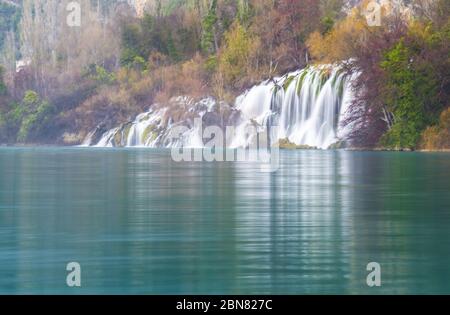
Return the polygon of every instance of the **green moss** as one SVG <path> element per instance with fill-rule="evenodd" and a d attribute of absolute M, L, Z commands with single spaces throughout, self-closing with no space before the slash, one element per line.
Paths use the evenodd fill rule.
<path fill-rule="evenodd" d="M 344 71 L 342 68 L 338 68 L 340 69 L 337 69 L 333 78 L 332 83 L 332 87 L 335 88 L 336 86 L 336 84 L 339 78 L 340 78 Z M 341 81 L 344 81 L 345 80 L 345 76 L 343 76 Z"/>
<path fill-rule="evenodd" d="M 329 79 L 330 77 L 330 70 L 328 69 L 324 69 L 320 71 L 319 76 L 319 84 L 318 84 L 315 92 L 316 96 L 317 97 L 325 84 Z M 315 75 L 316 77 L 316 74 Z"/>
<path fill-rule="evenodd" d="M 321 86 L 323 87 L 328 80 L 329 80 L 331 76 L 331 72 L 330 69 L 324 69 L 323 71 L 322 69 L 321 76 Z"/>
<path fill-rule="evenodd" d="M 129 134 L 132 126 L 132 123 L 128 123 L 123 129 L 122 135 L 123 133 L 123 139 L 128 139 Z"/>
<path fill-rule="evenodd" d="M 328 149 L 331 150 L 338 150 L 347 148 L 347 143 L 344 141 L 339 141 L 331 145 L 330 146 Z"/>
<path fill-rule="evenodd" d="M 272 89 L 271 91 L 273 95 L 276 95 L 279 91 L 281 88 L 276 84 L 275 84 Z"/>
<path fill-rule="evenodd" d="M 299 96 L 300 94 L 303 86 L 304 80 L 305 78 L 308 73 L 308 69 L 306 67 L 302 74 L 298 77 L 296 91 Z"/>
<path fill-rule="evenodd" d="M 155 141 L 158 135 L 157 128 L 155 125 L 149 125 L 145 130 L 143 134 L 142 142 L 145 143 L 149 141 Z"/>
<path fill-rule="evenodd" d="M 291 142 L 287 139 L 280 139 L 278 145 L 280 149 L 289 150 L 315 150 L 318 148 L 305 145 L 296 145 L 296 144 Z"/>
<path fill-rule="evenodd" d="M 340 85 L 339 83 L 338 94 L 339 98 L 342 99 L 344 91 L 345 80 L 343 80 L 345 79 L 341 80 Z"/>
<path fill-rule="evenodd" d="M 283 85 L 283 88 L 286 92 L 288 88 L 295 78 L 295 76 L 290 76 L 288 77 L 287 77 Z"/>

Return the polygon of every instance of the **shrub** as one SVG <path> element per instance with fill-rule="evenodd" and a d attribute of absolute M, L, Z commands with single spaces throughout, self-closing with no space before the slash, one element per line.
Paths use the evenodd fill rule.
<path fill-rule="evenodd" d="M 441 113 L 439 124 L 434 126 L 429 127 L 423 132 L 421 142 L 421 149 L 428 150 L 435 150 L 450 149 L 450 107 L 445 110 Z"/>
<path fill-rule="evenodd" d="M 28 141 L 32 141 L 38 137 L 41 132 L 45 129 L 51 120 L 55 111 L 55 109 L 49 102 L 41 100 L 38 94 L 33 91 L 27 91 L 19 108 L 16 108 L 15 118 L 21 121 L 20 128 L 18 132 L 17 139 L 18 142 L 24 143 Z"/>

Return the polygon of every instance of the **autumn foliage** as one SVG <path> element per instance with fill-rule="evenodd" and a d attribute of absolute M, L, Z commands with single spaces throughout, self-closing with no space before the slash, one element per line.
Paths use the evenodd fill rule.
<path fill-rule="evenodd" d="M 420 147 L 425 150 L 435 150 L 450 149 L 450 107 L 441 113 L 439 124 L 426 128 L 423 134 Z"/>
<path fill-rule="evenodd" d="M 348 119 L 343 123 L 352 125 L 350 140 L 354 146 L 365 147 L 380 147 L 398 149 L 414 149 L 419 147 L 423 131 L 430 125 L 436 125 L 440 114 L 448 105 L 450 94 L 450 45 L 449 20 L 450 2 L 442 0 L 431 2 L 416 2 L 416 11 L 409 15 L 392 7 L 383 7 L 381 25 L 369 27 L 363 10 L 354 9 L 346 18 L 340 21 L 327 33 L 313 32 L 307 43 L 311 53 L 316 62 L 341 63 L 348 74 L 354 76 L 353 85 L 355 97 L 347 115 Z M 424 136 L 429 149 L 435 134 L 444 134 L 436 131 L 438 127 L 432 127 L 426 130 Z"/>
<path fill-rule="evenodd" d="M 353 125 L 349 140 L 354 146 L 369 147 L 415 148 L 421 143 L 438 143 L 430 140 L 443 135 L 441 112 L 446 110 L 449 97 L 449 19 L 450 3 L 445 0 L 432 1 L 433 5 L 425 5 L 423 1 L 413 0 L 415 11 L 408 16 L 390 7 L 382 7 L 383 24 L 370 28 L 365 15 L 366 0 L 351 10 L 345 9 L 343 0 L 187 0 L 179 1 L 165 0 L 142 16 L 138 16 L 121 0 L 99 0 L 95 6 L 91 0 L 79 0 L 86 12 L 85 23 L 78 29 L 68 28 L 65 23 L 53 23 L 65 18 L 66 11 L 54 1 L 24 0 L 20 36 L 25 43 L 21 47 L 12 47 L 9 56 L 31 56 L 28 64 L 17 72 L 10 65 L 5 65 L 4 84 L 0 83 L 0 131 L 3 142 L 29 141 L 67 143 L 62 134 L 70 134 L 71 144 L 79 143 L 87 132 L 100 125 L 110 127 L 125 122 L 154 104 L 169 104 L 171 98 L 186 94 L 195 98 L 210 96 L 231 103 L 236 96 L 256 83 L 314 63 L 339 63 L 347 75 L 352 77 L 355 98 L 344 123 Z M 27 95 L 35 95 L 40 104 L 46 104 L 38 114 L 35 106 L 24 100 Z M 35 19 L 33 3 L 38 3 L 45 14 Z M 25 122 L 31 128 L 10 128 Z M 43 123 L 50 124 L 52 128 L 41 128 Z"/>

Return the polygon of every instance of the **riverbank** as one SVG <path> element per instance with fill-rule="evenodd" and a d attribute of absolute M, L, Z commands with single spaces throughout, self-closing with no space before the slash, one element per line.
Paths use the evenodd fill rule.
<path fill-rule="evenodd" d="M 374 148 L 351 147 L 343 148 L 337 148 L 321 149 L 316 147 L 312 147 L 307 145 L 297 145 L 280 140 L 279 146 L 280 150 L 291 151 L 342 151 L 365 152 L 401 152 L 410 153 L 414 152 L 425 153 L 450 153 L 450 149 L 438 149 L 434 150 L 426 149 L 419 149 L 415 150 L 409 149 L 400 149 L 380 148 L 382 147 Z M 44 148 L 48 147 L 61 148 L 66 148 L 79 147 L 79 145 L 66 145 L 54 144 L 48 143 L 50 144 L 0 144 L 0 148 Z M 155 149 L 150 147 L 149 147 L 149 149 Z"/>
<path fill-rule="evenodd" d="M 382 152 L 416 152 L 429 153 L 444 152 L 449 153 L 450 149 L 438 149 L 434 150 L 426 149 L 406 149 L 408 148 L 402 149 L 398 149 L 384 148 L 378 147 L 380 148 L 347 148 L 344 150 L 351 151 L 361 151 Z"/>

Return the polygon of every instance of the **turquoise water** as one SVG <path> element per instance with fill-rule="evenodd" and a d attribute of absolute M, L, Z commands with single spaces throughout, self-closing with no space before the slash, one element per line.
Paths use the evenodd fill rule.
<path fill-rule="evenodd" d="M 170 158 L 170 152 L 147 149 L 135 150 L 35 148 L 1 148 L 0 153 L 0 293 L 7 294 L 92 294 L 329 294 L 450 293 L 450 154 L 310 151 L 284 151 L 281 155 L 281 169 L 276 173 L 260 173 L 259 166 L 245 163 L 174 163 Z M 380 263 L 382 270 L 382 287 L 372 289 L 366 285 L 367 264 L 373 261 Z M 79 262 L 82 270 L 82 288 L 69 288 L 66 284 L 68 262 Z"/>

